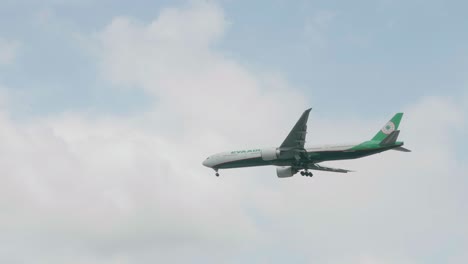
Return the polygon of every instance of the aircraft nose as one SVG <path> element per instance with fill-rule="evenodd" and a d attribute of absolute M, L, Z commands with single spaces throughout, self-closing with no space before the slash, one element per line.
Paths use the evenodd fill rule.
<path fill-rule="evenodd" d="M 209 159 L 205 159 L 202 164 L 207 167 L 210 167 L 210 164 Z"/>

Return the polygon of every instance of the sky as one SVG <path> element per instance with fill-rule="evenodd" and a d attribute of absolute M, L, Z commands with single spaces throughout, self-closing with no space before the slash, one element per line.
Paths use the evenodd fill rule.
<path fill-rule="evenodd" d="M 466 153 L 468 125 L 468 22 L 465 1 L 304 1 L 244 1 L 240 0 L 182 1 L 0 0 L 0 263 L 134 264 L 139 263 L 316 263 L 321 264 L 466 263 L 468 243 L 468 157 Z M 312 106 L 309 120 L 307 145 L 368 141 L 396 112 L 404 112 L 400 136 L 412 153 L 388 152 L 358 160 L 329 162 L 324 165 L 355 170 L 351 175 L 316 172 L 314 177 L 277 178 L 274 167 L 222 170 L 219 178 L 201 163 L 207 156 L 220 151 L 278 146 L 303 111 Z"/>

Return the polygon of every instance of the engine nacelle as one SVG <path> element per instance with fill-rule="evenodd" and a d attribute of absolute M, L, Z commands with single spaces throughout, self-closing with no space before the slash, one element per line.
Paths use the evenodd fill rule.
<path fill-rule="evenodd" d="M 265 148 L 267 149 L 262 149 L 261 152 L 262 159 L 265 161 L 269 161 L 277 159 L 279 156 L 280 152 L 278 148 Z"/>
<path fill-rule="evenodd" d="M 292 167 L 288 166 L 286 167 L 277 167 L 276 172 L 277 170 L 277 176 L 280 178 L 292 177 L 295 173 L 295 172 Z"/>

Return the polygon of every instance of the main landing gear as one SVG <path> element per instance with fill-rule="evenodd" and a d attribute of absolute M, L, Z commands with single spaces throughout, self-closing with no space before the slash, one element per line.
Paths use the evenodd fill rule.
<path fill-rule="evenodd" d="M 306 170 L 307 171 L 302 171 L 299 173 L 303 176 L 311 177 L 314 175 L 312 173 Z"/>

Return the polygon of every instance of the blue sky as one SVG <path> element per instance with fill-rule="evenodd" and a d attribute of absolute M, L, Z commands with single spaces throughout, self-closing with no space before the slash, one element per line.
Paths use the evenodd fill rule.
<path fill-rule="evenodd" d="M 133 263 L 283 263 L 291 260 L 297 263 L 413 264 L 428 263 L 466 263 L 468 257 L 467 171 L 468 65 L 467 3 L 460 1 L 234 1 L 97 1 L 85 0 L 0 1 L 0 263 L 128 264 Z M 337 162 L 329 165 L 358 171 L 350 176 L 317 172 L 312 180 L 302 176 L 278 180 L 272 167 L 222 171 L 220 179 L 200 163 L 207 155 L 226 150 L 268 146 L 281 142 L 302 111 L 312 106 L 307 144 L 336 143 L 369 139 L 396 112 L 404 111 L 400 137 L 413 153 L 388 152 L 363 159 Z"/>
<path fill-rule="evenodd" d="M 258 1 L 251 3 L 240 1 L 221 1 L 229 25 L 223 37 L 215 47 L 253 70 L 266 70 L 279 73 L 308 96 L 311 105 L 328 113 L 338 115 L 344 108 L 358 115 L 368 114 L 373 116 L 372 110 L 378 105 L 386 111 L 395 111 L 423 95 L 456 96 L 462 94 L 466 86 L 465 73 L 468 67 L 466 20 L 464 12 L 467 4 L 462 1 L 363 1 L 348 3 L 329 1 Z M 142 22 L 151 21 L 162 7 L 188 5 L 182 1 L 144 1 L 131 5 L 127 2 L 91 1 L 49 1 L 38 3 L 34 1 L 7 1 L 2 3 L 1 29 L 3 38 L 17 40 L 21 43 L 15 63 L 9 67 L 3 67 L 0 77 L 4 86 L 11 87 L 18 112 L 25 115 L 88 108 L 109 112 L 139 111 L 142 104 L 149 103 L 144 94 L 137 91 L 113 90 L 97 73 L 94 57 L 77 41 L 77 36 L 95 33 L 104 27 L 113 17 L 123 15 L 133 17 Z M 21 90 L 34 95 L 26 99 Z"/>

